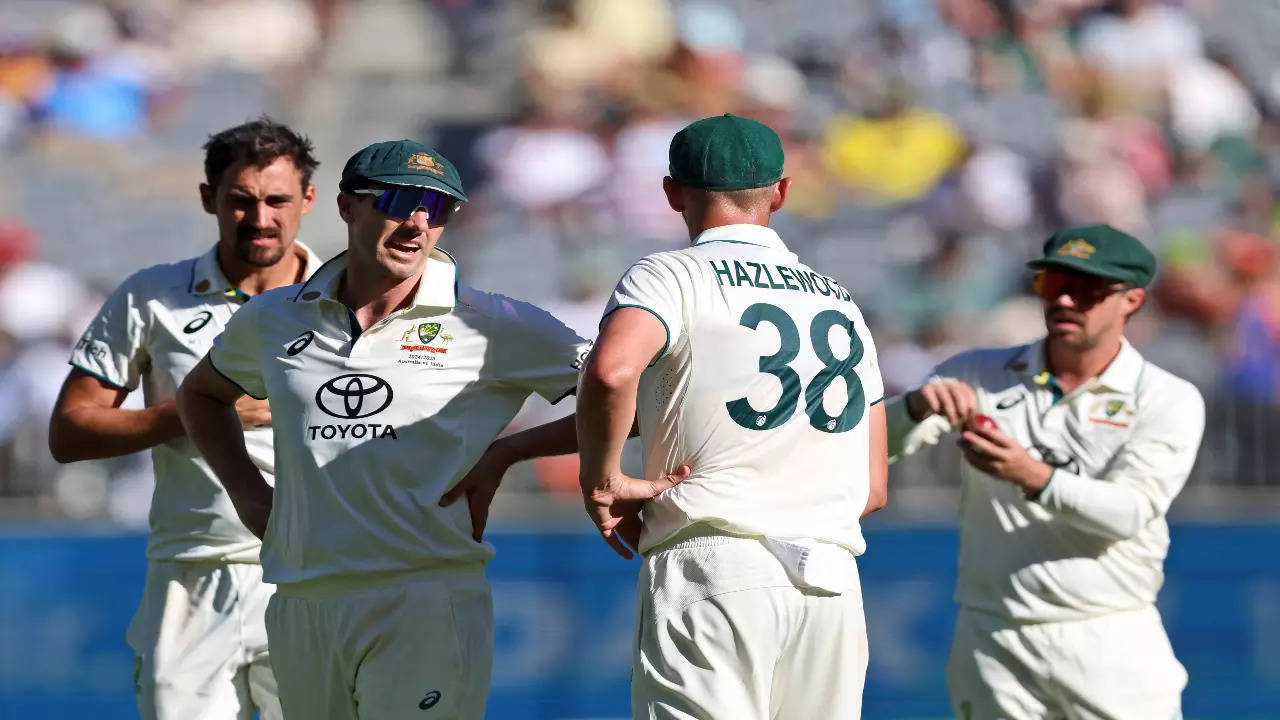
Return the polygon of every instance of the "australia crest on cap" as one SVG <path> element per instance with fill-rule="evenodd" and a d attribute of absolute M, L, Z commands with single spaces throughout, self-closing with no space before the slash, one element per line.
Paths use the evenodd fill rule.
<path fill-rule="evenodd" d="M 1085 240 L 1077 238 L 1069 241 L 1060 246 L 1056 252 L 1057 255 L 1062 255 L 1074 257 L 1088 260 L 1096 251 L 1096 247 Z"/>
<path fill-rule="evenodd" d="M 406 166 L 411 169 L 428 171 L 443 176 L 444 171 L 440 163 L 433 157 L 427 153 L 419 152 L 411 155 L 406 161 Z"/>

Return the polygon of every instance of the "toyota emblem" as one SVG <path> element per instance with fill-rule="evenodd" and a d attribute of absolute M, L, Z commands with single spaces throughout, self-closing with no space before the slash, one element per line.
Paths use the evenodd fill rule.
<path fill-rule="evenodd" d="M 376 376 L 367 374 L 346 374 L 334 378 L 321 385 L 316 394 L 316 405 L 328 415 L 343 419 L 357 419 L 372 416 L 386 409 L 392 402 L 393 392 L 389 384 L 384 380 Z"/>

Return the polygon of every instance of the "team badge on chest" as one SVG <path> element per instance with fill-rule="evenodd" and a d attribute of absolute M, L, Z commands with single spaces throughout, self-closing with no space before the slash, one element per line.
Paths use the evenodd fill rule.
<path fill-rule="evenodd" d="M 444 331 L 441 322 L 424 322 L 411 325 L 401 335 L 399 345 L 400 356 L 397 361 L 401 364 L 420 365 L 436 368 L 444 368 L 443 356 L 449 352 L 448 346 L 453 336 Z"/>

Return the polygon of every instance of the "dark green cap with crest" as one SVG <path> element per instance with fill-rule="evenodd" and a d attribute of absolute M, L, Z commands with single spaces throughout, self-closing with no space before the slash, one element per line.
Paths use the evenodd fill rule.
<path fill-rule="evenodd" d="M 1033 269 L 1062 269 L 1124 282 L 1137 287 L 1146 287 L 1156 272 L 1156 257 L 1135 237 L 1108 225 L 1090 225 L 1066 228 L 1053 233 L 1043 244 L 1044 257 L 1028 262 L 1027 266 Z"/>
<path fill-rule="evenodd" d="M 392 185 L 429 188 L 438 190 L 463 201 L 467 200 L 461 180 L 455 167 L 447 158 L 429 147 L 414 141 L 405 139 L 375 143 L 360 150 L 349 159 L 343 169 L 339 185 L 340 189 L 347 191 L 360 188 L 374 183 Z"/>
<path fill-rule="evenodd" d="M 784 154 L 781 142 L 776 132 L 764 124 L 745 118 L 727 114 L 695 121 L 674 135 L 669 151 L 669 174 L 679 185 L 713 191 L 729 191 L 765 187 L 779 182 L 783 174 Z"/>

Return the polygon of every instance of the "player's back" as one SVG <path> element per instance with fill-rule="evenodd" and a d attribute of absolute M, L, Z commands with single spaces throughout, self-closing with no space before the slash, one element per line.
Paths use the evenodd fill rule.
<path fill-rule="evenodd" d="M 648 256 L 631 269 L 618 288 L 613 304 L 644 306 L 666 323 L 670 340 L 660 359 L 642 375 L 638 411 L 645 448 L 645 475 L 651 478 L 688 463 L 692 476 L 645 506 L 644 552 L 692 523 L 703 523 L 734 533 L 782 538 L 813 538 L 841 544 L 857 554 L 865 548 L 858 521 L 869 494 L 868 409 L 884 395 L 873 344 L 859 309 L 843 287 L 799 261 L 770 229 L 749 224 L 710 229 L 689 249 Z"/>

